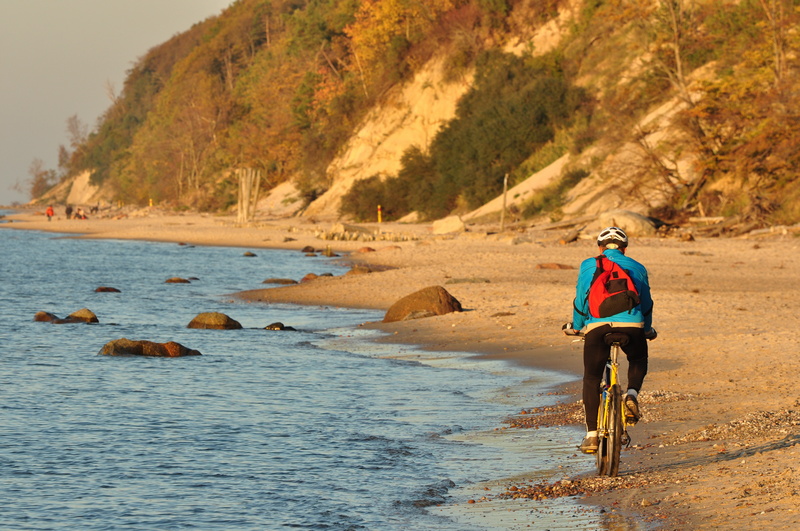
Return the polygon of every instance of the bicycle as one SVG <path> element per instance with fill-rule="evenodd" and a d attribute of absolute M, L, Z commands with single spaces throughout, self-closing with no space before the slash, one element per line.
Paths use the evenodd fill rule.
<path fill-rule="evenodd" d="M 598 448 L 596 452 L 596 466 L 598 475 L 614 477 L 618 474 L 620 462 L 621 449 L 630 445 L 630 437 L 627 431 L 628 424 L 626 410 L 619 381 L 619 368 L 617 360 L 620 350 L 629 342 L 629 336 L 621 332 L 610 332 L 604 336 L 604 342 L 610 346 L 609 356 L 600 385 L 600 405 L 598 409 Z M 572 327 L 570 322 L 561 327 L 565 334 L 583 338 L 583 332 L 571 333 Z M 649 340 L 655 339 L 657 332 L 652 328 L 648 336 Z"/>

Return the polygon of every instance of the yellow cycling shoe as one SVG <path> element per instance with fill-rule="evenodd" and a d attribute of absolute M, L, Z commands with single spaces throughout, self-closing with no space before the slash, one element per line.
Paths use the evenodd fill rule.
<path fill-rule="evenodd" d="M 592 454 L 597 452 L 599 445 L 599 439 L 597 435 L 593 435 L 591 436 L 587 435 L 580 446 L 580 452 L 587 454 Z"/>

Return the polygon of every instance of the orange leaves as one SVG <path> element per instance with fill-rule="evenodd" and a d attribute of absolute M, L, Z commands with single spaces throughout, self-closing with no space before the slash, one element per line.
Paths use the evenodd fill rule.
<path fill-rule="evenodd" d="M 352 48 L 363 75 L 374 72 L 374 67 L 380 64 L 381 60 L 391 53 L 391 48 L 399 43 L 413 43 L 420 39 L 440 15 L 456 6 L 455 0 L 366 0 L 361 5 L 354 22 L 345 28 L 345 33 L 350 37 Z"/>

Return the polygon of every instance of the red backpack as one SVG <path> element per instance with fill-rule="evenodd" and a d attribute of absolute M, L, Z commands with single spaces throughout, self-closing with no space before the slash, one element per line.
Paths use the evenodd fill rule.
<path fill-rule="evenodd" d="M 629 274 L 616 263 L 602 255 L 596 257 L 597 263 L 597 268 L 595 272 L 587 295 L 590 315 L 596 318 L 606 318 L 632 309 L 640 303 L 639 294 Z"/>

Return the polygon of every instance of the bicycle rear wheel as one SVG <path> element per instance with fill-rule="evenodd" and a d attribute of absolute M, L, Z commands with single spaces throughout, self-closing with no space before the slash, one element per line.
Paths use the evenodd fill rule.
<path fill-rule="evenodd" d="M 623 428 L 622 394 L 619 385 L 614 385 L 609 389 L 610 397 L 610 405 L 608 415 L 608 437 L 606 438 L 607 452 L 607 458 L 606 475 L 613 477 L 618 474 L 624 427 Z"/>
<path fill-rule="evenodd" d="M 622 398 L 620 389 L 617 384 L 608 389 L 605 401 L 601 398 L 601 404 L 598 414 L 598 448 L 596 456 L 597 475 L 614 477 L 618 474 L 624 429 L 622 415 Z"/>

